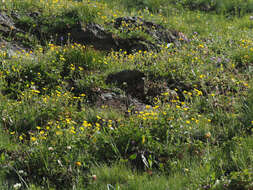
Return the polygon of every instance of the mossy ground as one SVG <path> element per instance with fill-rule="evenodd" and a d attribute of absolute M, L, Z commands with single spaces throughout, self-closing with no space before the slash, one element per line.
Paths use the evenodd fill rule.
<path fill-rule="evenodd" d="M 253 52 L 251 8 L 252 1 L 241 1 L 224 4 L 210 4 L 208 11 L 202 7 L 209 7 L 201 1 L 179 1 L 175 3 L 161 0 L 151 1 L 69 1 L 63 0 L 41 1 L 6 1 L 0 7 L 2 11 L 8 12 L 15 11 L 20 15 L 17 25 L 31 32 L 24 35 L 19 35 L 15 40 L 29 47 L 29 51 L 18 52 L 9 55 L 8 47 L 1 47 L 0 60 L 0 189 L 7 189 L 165 189 L 240 189 L 251 190 L 253 186 L 253 140 L 252 136 L 253 116 Z M 108 23 L 121 16 L 138 16 L 144 19 L 184 33 L 190 41 L 177 46 L 173 44 L 163 44 L 160 52 L 152 51 L 138 51 L 131 54 L 123 51 L 101 52 L 91 47 L 73 43 L 68 39 L 62 44 L 56 43 L 58 38 L 52 34 L 65 28 L 72 27 L 79 21 L 84 25 L 90 22 L 96 22 L 110 30 Z M 173 97 L 167 92 L 158 95 L 150 100 L 145 110 L 136 113 L 131 106 L 126 110 L 116 109 L 107 105 L 97 105 L 96 100 L 99 90 L 110 90 L 125 94 L 115 86 L 106 84 L 106 78 L 109 74 L 126 69 L 137 69 L 145 74 L 148 86 L 164 84 L 178 95 Z M 14 39 L 12 34 L 1 37 L 10 42 Z M 38 12 L 37 19 L 26 15 L 32 12 Z M 118 35 L 120 31 L 111 31 Z M 127 38 L 126 34 L 119 34 Z"/>

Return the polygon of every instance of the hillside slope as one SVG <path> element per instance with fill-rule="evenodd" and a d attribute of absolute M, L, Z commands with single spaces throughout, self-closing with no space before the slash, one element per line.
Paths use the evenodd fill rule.
<path fill-rule="evenodd" d="M 0 6 L 0 174 L 0 189 L 81 189 L 139 189 L 193 189 L 253 190 L 253 140 L 252 136 L 253 116 L 253 90 L 252 76 L 253 72 L 252 9 L 252 1 L 203 1 L 191 0 L 181 1 L 147 0 L 143 1 L 109 0 L 81 0 L 77 1 L 63 0 L 4 0 Z"/>

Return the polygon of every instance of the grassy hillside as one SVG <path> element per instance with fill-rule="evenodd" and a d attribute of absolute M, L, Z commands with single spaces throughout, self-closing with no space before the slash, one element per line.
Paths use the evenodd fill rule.
<path fill-rule="evenodd" d="M 131 0 L 47 0 L 4 0 L 0 6 L 0 189 L 6 190 L 21 189 L 37 190 L 44 189 L 56 190 L 71 189 L 140 190 L 144 189 L 235 190 L 253 190 L 253 185 L 253 60 L 252 21 L 253 1 L 222 1 L 182 0 L 178 1 L 152 0 L 137 1 Z"/>

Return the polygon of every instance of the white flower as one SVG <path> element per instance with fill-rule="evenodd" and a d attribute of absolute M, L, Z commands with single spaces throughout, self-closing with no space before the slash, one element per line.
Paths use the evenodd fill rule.
<path fill-rule="evenodd" d="M 71 146 L 67 146 L 67 149 L 70 150 L 71 150 L 72 147 Z"/>
<path fill-rule="evenodd" d="M 168 43 L 166 47 L 169 48 L 173 46 L 173 43 Z"/>
<path fill-rule="evenodd" d="M 21 186 L 21 183 L 17 183 L 13 185 L 14 190 L 15 189 L 17 189 L 21 188 L 22 184 Z"/>
<path fill-rule="evenodd" d="M 53 151 L 54 150 L 53 147 L 49 147 L 48 149 L 49 151 Z"/>

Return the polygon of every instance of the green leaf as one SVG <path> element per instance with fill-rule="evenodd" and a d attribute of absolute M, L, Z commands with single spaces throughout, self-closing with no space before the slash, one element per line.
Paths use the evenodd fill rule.
<path fill-rule="evenodd" d="M 128 158 L 131 160 L 132 160 L 136 159 L 137 155 L 138 154 L 133 154 Z"/>
<path fill-rule="evenodd" d="M 3 152 L 1 155 L 1 161 L 4 162 L 5 160 L 5 154 Z"/>

